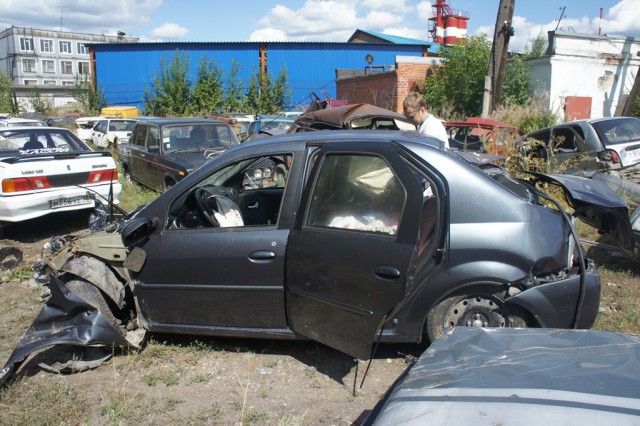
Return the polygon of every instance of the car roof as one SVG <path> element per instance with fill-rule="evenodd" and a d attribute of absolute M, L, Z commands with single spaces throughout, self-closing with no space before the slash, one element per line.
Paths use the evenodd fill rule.
<path fill-rule="evenodd" d="M 145 123 L 159 125 L 159 126 L 181 124 L 227 124 L 219 120 L 199 118 L 168 118 L 148 117 L 138 119 L 138 123 Z"/>
<path fill-rule="evenodd" d="M 281 144 L 287 142 L 314 143 L 321 144 L 325 142 L 338 141 L 352 141 L 356 142 L 361 141 L 398 141 L 416 142 L 436 148 L 440 148 L 441 141 L 413 131 L 381 130 L 319 130 L 317 131 L 290 133 L 261 138 L 254 141 L 244 143 L 230 150 L 234 150 L 247 144 L 260 144 L 264 146 Z"/>
<path fill-rule="evenodd" d="M 72 131 L 68 129 L 63 127 L 45 126 L 13 126 L 11 127 L 4 127 L 0 128 L 0 132 L 16 131 L 27 130 L 35 130 L 43 132 L 47 132 L 53 130 L 60 130 L 67 131 L 73 133 Z"/>
<path fill-rule="evenodd" d="M 10 118 L 0 118 L 0 121 L 12 123 L 10 122 L 37 122 L 41 123 L 44 121 L 37 119 L 23 118 L 19 118 L 14 117 Z"/>

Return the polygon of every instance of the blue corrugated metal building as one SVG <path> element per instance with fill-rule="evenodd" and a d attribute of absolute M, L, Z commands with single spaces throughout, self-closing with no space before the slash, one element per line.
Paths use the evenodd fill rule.
<path fill-rule="evenodd" d="M 394 66 L 396 55 L 421 57 L 434 54 L 439 46 L 430 42 L 410 39 L 397 39 L 392 41 L 382 40 L 376 43 L 356 42 L 339 43 L 333 42 L 166 42 L 134 43 L 98 43 L 88 45 L 93 55 L 97 88 L 104 93 L 109 105 L 132 105 L 142 108 L 145 91 L 151 89 L 152 77 L 160 73 L 162 57 L 169 62 L 176 52 L 189 55 L 189 79 L 195 82 L 198 62 L 203 57 L 213 61 L 223 72 L 223 82 L 227 81 L 228 74 L 234 60 L 239 66 L 238 80 L 247 86 L 250 78 L 262 65 L 261 56 L 268 73 L 275 78 L 285 68 L 291 89 L 292 109 L 303 109 L 308 105 L 310 92 L 326 93 L 335 98 L 335 69 L 363 69 L 369 65 L 365 59 L 367 55 L 373 55 L 375 61 L 372 65 L 384 68 Z M 359 29 L 354 34 L 363 32 Z"/>

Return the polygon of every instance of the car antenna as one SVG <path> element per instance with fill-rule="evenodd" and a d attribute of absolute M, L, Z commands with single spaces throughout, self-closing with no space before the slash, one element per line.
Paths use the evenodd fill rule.
<path fill-rule="evenodd" d="M 84 187 L 80 185 L 74 185 L 80 188 L 88 191 L 87 195 L 90 195 L 95 197 L 96 195 L 101 198 L 108 203 L 111 207 L 116 209 L 119 213 L 123 215 L 127 215 L 129 213 L 108 199 L 103 196 L 98 192 L 90 188 Z M 94 194 L 90 194 L 90 192 L 92 193 Z"/>
<path fill-rule="evenodd" d="M 365 380 L 367 376 L 374 356 L 378 349 L 381 337 L 384 330 L 384 325 L 388 317 L 388 314 L 384 316 L 382 322 L 382 326 L 379 333 L 375 343 L 372 348 L 368 364 L 359 387 L 361 390 Z M 353 391 L 353 397 L 356 393 L 356 384 L 358 369 L 359 364 L 356 358 L 356 368 L 354 380 Z"/>

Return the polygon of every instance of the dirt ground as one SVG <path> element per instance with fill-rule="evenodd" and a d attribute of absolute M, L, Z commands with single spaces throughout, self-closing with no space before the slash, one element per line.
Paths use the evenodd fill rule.
<path fill-rule="evenodd" d="M 113 358 L 96 369 L 68 375 L 49 374 L 38 367 L 39 363 L 65 362 L 70 359 L 94 359 L 111 354 L 110 350 L 81 350 L 70 347 L 46 349 L 27 359 L 12 382 L 0 394 L 0 424 L 158 424 L 168 422 L 186 424 L 273 424 L 284 425 L 329 424 L 334 425 L 361 424 L 392 384 L 424 349 L 424 345 L 381 345 L 371 364 L 364 385 L 359 388 L 368 363 L 355 361 L 346 355 L 314 342 L 303 342 L 183 337 L 152 334 L 145 348 L 138 352 L 115 352 Z M 4 364 L 16 344 L 38 313 L 46 298 L 41 287 L 27 275 L 25 265 L 30 265 L 39 255 L 41 247 L 51 236 L 78 232 L 86 225 L 86 214 L 53 216 L 9 227 L 0 241 L 0 247 L 16 247 L 23 253 L 22 264 L 0 270 L 0 363 Z M 353 391 L 357 372 L 357 387 Z"/>

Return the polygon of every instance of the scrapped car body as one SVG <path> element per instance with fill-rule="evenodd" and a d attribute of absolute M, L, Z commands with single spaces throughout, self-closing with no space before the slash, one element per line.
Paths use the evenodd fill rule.
<path fill-rule="evenodd" d="M 405 131 L 415 130 L 415 126 L 402 114 L 369 104 L 360 103 L 358 104 L 351 104 L 308 112 L 298 118 L 288 131 L 289 133 L 322 130 L 407 130 Z"/>
<path fill-rule="evenodd" d="M 91 134 L 92 143 L 97 147 L 103 148 L 107 148 L 111 146 L 115 146 L 119 143 L 128 143 L 133 127 L 137 120 L 129 119 L 120 119 L 102 118 L 93 128 Z"/>
<path fill-rule="evenodd" d="M 413 132 L 381 131 L 316 131 L 275 136 L 240 145 L 200 167 L 161 196 L 101 230 L 88 235 L 53 238 L 37 268 L 48 279 L 53 295 L 3 368 L 4 379 L 33 349 L 56 344 L 121 344 L 131 330 L 164 333 L 280 339 L 313 339 L 357 358 L 368 359 L 376 342 L 420 342 L 424 335 L 432 341 L 448 326 L 590 328 L 599 309 L 600 281 L 594 263 L 583 255 L 571 217 L 547 204 L 547 197 L 530 184 L 501 175 L 491 176 L 449 150 L 441 149 L 441 142 Z M 600 206 L 600 197 L 577 196 L 583 204 L 609 213 L 612 219 L 624 204 L 613 196 Z"/>
<path fill-rule="evenodd" d="M 206 162 L 218 156 L 230 148 L 239 144 L 237 137 L 228 124 L 217 120 L 190 118 L 156 118 L 150 117 L 137 122 L 133 129 L 128 143 L 118 143 L 118 151 L 124 172 L 131 180 L 155 190 L 165 191 Z"/>
<path fill-rule="evenodd" d="M 522 135 L 518 128 L 514 126 L 496 121 L 477 117 L 471 117 L 463 121 L 456 121 L 454 120 L 445 122 L 445 128 L 449 137 L 449 146 L 453 149 L 458 149 L 464 151 L 477 151 L 497 155 L 504 155 L 508 141 L 513 141 Z"/>
<path fill-rule="evenodd" d="M 556 172 L 564 169 L 568 173 L 577 174 L 588 177 L 598 172 L 617 171 L 623 171 L 632 168 L 640 167 L 640 119 L 633 117 L 611 117 L 605 118 L 574 121 L 560 124 L 536 131 L 524 136 L 516 142 L 525 155 L 532 155 L 549 162 L 551 171 Z"/>
<path fill-rule="evenodd" d="M 110 154 L 105 152 L 94 152 L 71 131 L 63 128 L 45 127 L 12 127 L 0 129 L 0 179 L 2 186 L 0 193 L 0 226 L 35 218 L 56 212 L 91 208 L 95 206 L 94 197 L 100 197 L 103 201 L 112 200 L 117 204 L 121 186 L 118 182 L 118 174 L 115 162 Z"/>
<path fill-rule="evenodd" d="M 97 122 L 105 118 L 103 117 L 95 116 L 93 117 L 78 117 L 75 121 L 77 127 L 75 131 L 78 137 L 84 141 L 91 141 L 91 137 L 93 129 Z"/>
<path fill-rule="evenodd" d="M 247 134 L 245 140 L 255 140 L 254 136 L 264 132 L 263 134 L 267 134 L 268 131 L 278 131 L 286 132 L 293 124 L 295 120 L 289 117 L 272 115 L 259 115 L 248 125 Z"/>
<path fill-rule="evenodd" d="M 458 327 L 446 331 L 445 335 L 435 341 L 394 386 L 364 423 L 376 426 L 396 425 L 455 424 L 461 425 L 472 424 L 495 425 L 523 424 L 544 426 L 552 424 L 639 424 L 640 417 L 640 336 L 593 330 L 576 330 L 486 329 Z"/>
<path fill-rule="evenodd" d="M 21 118 L 13 118 L 9 117 L 4 119 L 0 119 L 0 128 L 7 127 L 45 127 L 46 123 L 42 120 Z"/>

